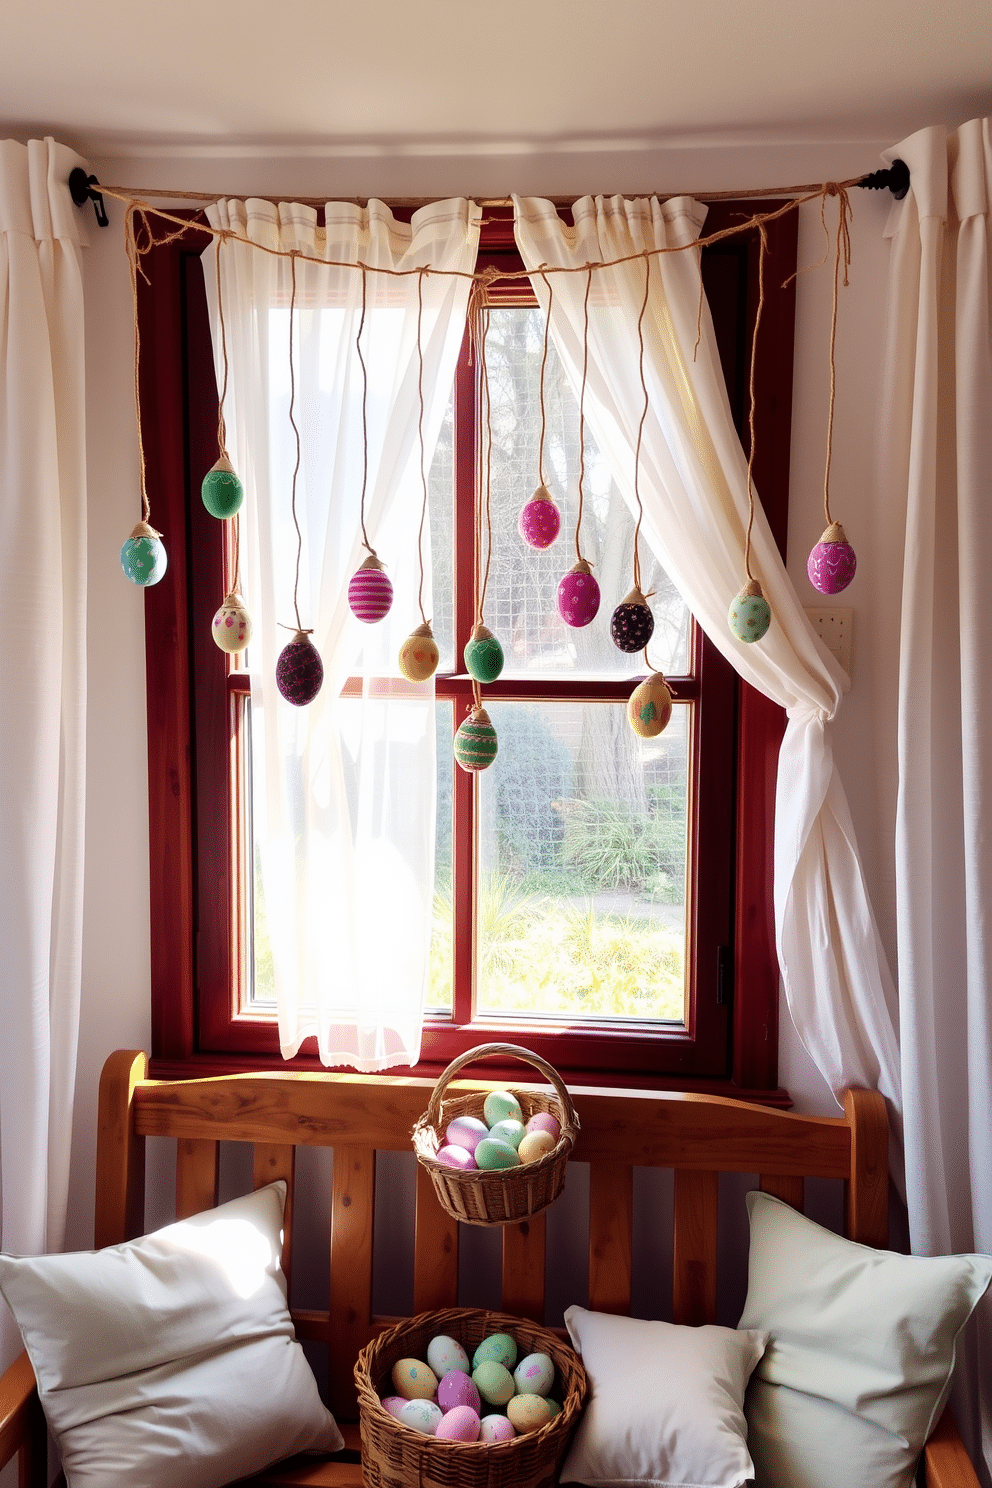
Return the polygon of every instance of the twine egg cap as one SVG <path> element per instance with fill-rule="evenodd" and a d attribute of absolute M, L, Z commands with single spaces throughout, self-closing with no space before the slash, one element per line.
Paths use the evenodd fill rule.
<path fill-rule="evenodd" d="M 760 584 L 757 580 L 751 579 L 745 585 L 740 592 L 738 598 L 742 599 L 746 598 L 755 597 L 763 598 L 763 592 Z"/>
<path fill-rule="evenodd" d="M 586 559 L 581 559 L 567 572 L 570 574 L 578 574 L 587 575 L 592 573 L 592 566 Z"/>
<path fill-rule="evenodd" d="M 371 569 L 381 571 L 385 571 L 385 564 L 374 554 L 370 554 L 361 564 L 357 572 Z"/>
<path fill-rule="evenodd" d="M 493 632 L 484 624 L 479 623 L 474 626 L 470 638 L 470 642 L 490 640 L 494 639 Z"/>
<path fill-rule="evenodd" d="M 535 490 L 531 498 L 532 501 L 545 501 L 553 503 L 553 497 L 546 485 L 540 484 Z"/>
<path fill-rule="evenodd" d="M 492 727 L 491 720 L 485 708 L 481 704 L 477 704 L 472 707 L 469 717 L 470 721 L 487 726 Z"/>
<path fill-rule="evenodd" d="M 161 538 L 161 533 L 152 527 L 145 521 L 141 521 L 135 525 L 130 535 L 131 540 L 139 539 L 143 538 L 148 539 L 157 539 Z"/>
<path fill-rule="evenodd" d="M 225 451 L 217 460 L 211 468 L 211 472 L 220 471 L 233 475 L 235 474 L 233 464 Z"/>
<path fill-rule="evenodd" d="M 411 637 L 426 638 L 433 639 L 433 632 L 429 622 L 425 622 L 414 629 L 411 633 Z"/>
<path fill-rule="evenodd" d="M 819 539 L 820 543 L 849 543 L 842 525 L 839 522 L 833 521 L 825 530 Z"/>
<path fill-rule="evenodd" d="M 624 598 L 621 602 L 622 606 L 633 605 L 638 605 L 647 607 L 647 601 L 645 596 L 639 587 L 635 585 Z"/>

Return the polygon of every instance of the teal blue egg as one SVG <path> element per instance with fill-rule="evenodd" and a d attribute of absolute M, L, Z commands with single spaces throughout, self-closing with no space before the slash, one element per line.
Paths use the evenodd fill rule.
<path fill-rule="evenodd" d="M 480 1141 L 475 1151 L 475 1159 L 478 1169 L 489 1171 L 505 1169 L 519 1164 L 519 1157 L 515 1148 L 508 1142 L 489 1137 Z"/>
<path fill-rule="evenodd" d="M 519 1102 L 512 1092 L 505 1090 L 493 1090 L 487 1095 L 484 1102 L 484 1117 L 490 1128 L 498 1122 L 508 1119 L 523 1121 L 522 1110 Z"/>
<path fill-rule="evenodd" d="M 122 570 L 129 580 L 140 587 L 149 587 L 159 582 L 165 574 L 168 564 L 167 553 L 159 535 L 142 523 L 137 526 L 121 548 L 120 559 Z"/>
<path fill-rule="evenodd" d="M 475 680 L 481 683 L 489 683 L 497 679 L 503 670 L 504 658 L 501 642 L 484 626 L 479 625 L 475 627 L 471 637 L 464 649 L 464 658 L 466 669 Z"/>
<path fill-rule="evenodd" d="M 477 1347 L 472 1358 L 473 1370 L 477 1369 L 483 1363 L 496 1362 L 511 1371 L 517 1363 L 517 1347 L 513 1338 L 508 1333 L 496 1333 L 487 1337 Z"/>
<path fill-rule="evenodd" d="M 211 515 L 221 520 L 229 518 L 236 514 L 242 505 L 244 494 L 242 483 L 236 474 L 230 461 L 226 456 L 222 456 L 207 473 L 201 484 L 201 498 L 206 509 Z"/>
<path fill-rule="evenodd" d="M 526 1130 L 522 1122 L 508 1118 L 494 1124 L 489 1133 L 490 1138 L 505 1142 L 517 1150 Z"/>
<path fill-rule="evenodd" d="M 771 609 L 763 595 L 742 593 L 732 601 L 728 614 L 728 622 L 731 630 L 737 639 L 748 643 L 760 640 L 768 631 L 771 621 Z"/>

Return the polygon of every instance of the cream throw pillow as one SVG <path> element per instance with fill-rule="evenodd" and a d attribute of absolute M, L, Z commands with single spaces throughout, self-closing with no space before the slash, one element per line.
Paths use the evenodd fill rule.
<path fill-rule="evenodd" d="M 983 1256 L 915 1257 L 855 1244 L 819 1226 L 773 1196 L 752 1191 L 747 1197 L 751 1228 L 748 1293 L 740 1328 L 768 1330 L 771 1339 L 751 1382 L 746 1401 L 750 1446 L 761 1488 L 909 1488 L 923 1446 L 945 1404 L 954 1363 L 957 1336 L 992 1279 L 992 1259 Z"/>
<path fill-rule="evenodd" d="M 573 1305 L 565 1312 L 565 1323 L 589 1378 L 590 1396 L 559 1480 L 594 1485 L 650 1485 L 659 1488 L 739 1488 L 754 1476 L 742 1404 L 748 1379 L 762 1353 L 767 1335 L 709 1325 L 690 1327 L 592 1312 Z"/>
<path fill-rule="evenodd" d="M 177 1488 L 218 1488 L 293 1453 L 313 1449 L 335 1452 L 345 1445 L 333 1418 L 320 1401 L 314 1378 L 294 1334 L 279 1257 L 286 1185 L 282 1181 L 131 1242 L 96 1252 L 24 1258 L 0 1257 L 0 1287 L 20 1329 L 37 1378 L 41 1403 L 61 1452 L 69 1488 Z"/>

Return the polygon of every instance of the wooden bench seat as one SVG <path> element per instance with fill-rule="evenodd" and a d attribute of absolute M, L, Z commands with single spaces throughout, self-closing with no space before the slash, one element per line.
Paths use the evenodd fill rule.
<path fill-rule="evenodd" d="M 283 1261 L 297 1336 L 328 1347 L 328 1403 L 340 1423 L 354 1422 L 357 1413 L 353 1366 L 361 1347 L 395 1320 L 373 1314 L 373 1232 L 377 1152 L 410 1152 L 410 1133 L 434 1089 L 429 1080 L 319 1073 L 244 1074 L 191 1081 L 148 1080 L 145 1054 L 120 1050 L 108 1059 L 101 1078 L 96 1187 L 95 1243 L 98 1248 L 133 1238 L 145 1231 L 145 1143 L 148 1138 L 170 1138 L 176 1143 L 176 1218 L 185 1217 L 217 1204 L 221 1143 L 249 1144 L 254 1187 L 282 1177 L 288 1184 Z M 846 1234 L 861 1243 L 884 1247 L 888 1233 L 888 1133 L 884 1102 L 875 1092 L 849 1091 L 841 1118 L 806 1117 L 719 1097 L 592 1088 L 571 1091 L 583 1124 L 573 1158 L 589 1165 L 588 1307 L 628 1314 L 631 1303 L 635 1167 L 666 1168 L 674 1172 L 671 1319 L 684 1325 L 715 1321 L 717 1303 L 718 1199 L 720 1172 L 757 1174 L 761 1188 L 802 1209 L 805 1178 L 833 1178 L 845 1183 Z M 307 1146 L 333 1149 L 327 1264 L 329 1305 L 323 1310 L 295 1306 L 291 1264 L 297 1152 Z M 459 1226 L 440 1209 L 427 1173 L 417 1167 L 413 1272 L 413 1313 L 458 1305 Z M 19 1488 L 46 1488 L 45 1426 L 24 1354 L 0 1380 L 0 1466 L 19 1453 Z M 501 1307 L 508 1313 L 545 1320 L 546 1213 L 503 1229 Z M 358 1427 L 343 1425 L 350 1460 L 297 1458 L 270 1469 L 251 1483 L 360 1488 Z M 928 1488 L 977 1488 L 977 1479 L 947 1414 L 926 1451 Z M 450 1092 L 478 1088 L 477 1082 L 459 1081 Z"/>

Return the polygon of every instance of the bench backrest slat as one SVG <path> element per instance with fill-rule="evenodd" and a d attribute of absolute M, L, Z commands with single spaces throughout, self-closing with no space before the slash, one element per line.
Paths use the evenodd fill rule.
<path fill-rule="evenodd" d="M 630 1313 L 632 1278 L 633 1207 L 633 1169 L 629 1164 L 598 1159 L 590 1162 L 589 1267 L 589 1305 L 592 1310 L 626 1315 Z"/>
<path fill-rule="evenodd" d="M 543 1323 L 545 1306 L 546 1270 L 545 1244 L 547 1211 L 542 1211 L 523 1222 L 502 1227 L 502 1303 L 504 1310 L 516 1316 L 526 1317 Z"/>
<path fill-rule="evenodd" d="M 283 1223 L 283 1245 L 281 1263 L 288 1287 L 291 1280 L 292 1241 L 295 1200 L 295 1146 L 287 1144 L 275 1144 L 255 1143 L 253 1149 L 253 1166 L 252 1187 L 257 1189 L 280 1179 L 286 1181 L 287 1189 Z"/>
<path fill-rule="evenodd" d="M 207 1139 L 184 1138 L 177 1143 L 176 1166 L 176 1219 L 184 1219 L 216 1206 L 219 1192 L 219 1142 Z"/>
<path fill-rule="evenodd" d="M 352 1368 L 358 1353 L 369 1339 L 372 1314 L 373 1227 L 375 1183 L 375 1150 L 366 1146 L 343 1146 L 335 1148 L 332 1185 L 330 1248 L 329 1308 L 331 1328 L 335 1341 L 330 1353 L 329 1364 L 332 1395 L 346 1419 L 354 1419 L 356 1408 Z"/>
<path fill-rule="evenodd" d="M 413 1294 L 413 1312 L 435 1311 L 457 1306 L 459 1233 L 458 1223 L 438 1203 L 429 1172 L 418 1163 L 416 1178 L 416 1205 Z"/>
<path fill-rule="evenodd" d="M 673 1322 L 680 1324 L 696 1325 L 715 1321 L 716 1316 L 717 1284 L 718 1200 L 719 1173 L 678 1168 L 674 1175 L 673 1282 Z"/>

